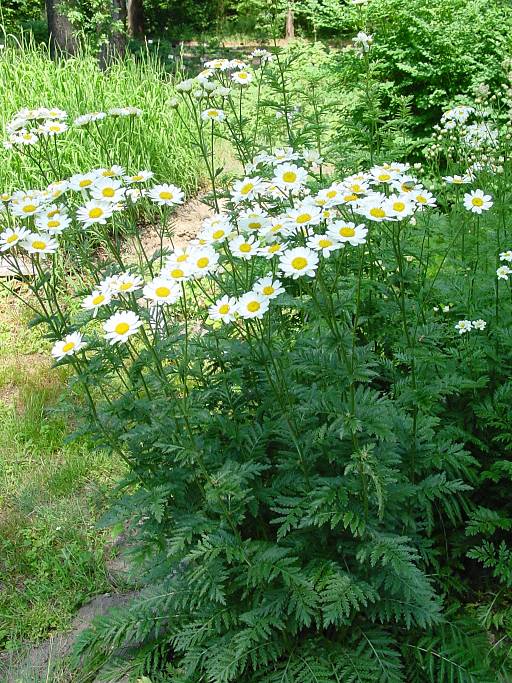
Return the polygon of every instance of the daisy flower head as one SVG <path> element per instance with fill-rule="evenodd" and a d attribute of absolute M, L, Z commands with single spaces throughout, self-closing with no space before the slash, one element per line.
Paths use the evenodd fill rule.
<path fill-rule="evenodd" d="M 35 220 L 35 224 L 38 229 L 49 234 L 57 235 L 62 233 L 70 224 L 70 219 L 66 214 L 62 214 L 58 212 L 49 212 L 53 215 L 46 214 L 37 216 Z"/>
<path fill-rule="evenodd" d="M 219 58 L 205 62 L 205 67 L 208 69 L 219 70 L 224 71 L 228 69 L 230 64 L 229 60 L 225 58 Z"/>
<path fill-rule="evenodd" d="M 508 266 L 507 265 L 503 265 L 498 268 L 496 272 L 498 280 L 499 279 L 501 279 L 508 280 L 508 276 L 512 273 L 512 269 Z"/>
<path fill-rule="evenodd" d="M 464 319 L 459 321 L 455 324 L 455 329 L 458 331 L 459 335 L 465 334 L 471 330 L 473 326 L 472 321 Z"/>
<path fill-rule="evenodd" d="M 136 291 L 142 287 L 143 281 L 141 277 L 130 272 L 128 271 L 119 274 L 111 280 L 110 287 L 113 294 L 127 294 Z"/>
<path fill-rule="evenodd" d="M 376 194 L 364 198 L 359 201 L 355 210 L 356 212 L 361 214 L 369 220 L 376 222 L 381 222 L 389 220 L 394 220 L 394 216 L 391 215 L 389 206 L 387 203 L 387 197 L 384 195 Z"/>
<path fill-rule="evenodd" d="M 0 252 L 4 252 L 16 246 L 20 242 L 24 240 L 29 237 L 30 231 L 23 227 L 16 227 L 14 228 L 6 228 L 0 235 Z"/>
<path fill-rule="evenodd" d="M 325 257 L 329 257 L 332 252 L 345 246 L 339 240 L 339 239 L 327 234 L 315 234 L 310 237 L 307 242 L 307 247 L 322 254 Z"/>
<path fill-rule="evenodd" d="M 398 220 L 402 220 L 415 213 L 416 205 L 412 198 L 407 195 L 392 195 L 387 199 L 385 209 L 388 214 Z"/>
<path fill-rule="evenodd" d="M 103 328 L 105 332 L 105 337 L 111 345 L 119 343 L 125 343 L 131 335 L 135 334 L 142 325 L 142 321 L 137 314 L 132 311 L 118 311 L 112 315 L 109 319 L 105 321 Z"/>
<path fill-rule="evenodd" d="M 231 252 L 236 258 L 240 258 L 245 260 L 249 260 L 257 254 L 257 244 L 254 235 L 245 236 L 240 235 L 229 241 L 229 248 Z"/>
<path fill-rule="evenodd" d="M 211 121 L 214 123 L 220 123 L 224 121 L 226 117 L 224 110 L 213 108 L 204 110 L 201 114 L 201 119 L 205 121 Z"/>
<path fill-rule="evenodd" d="M 269 308 L 269 298 L 255 291 L 250 291 L 241 296 L 237 301 L 236 308 L 237 313 L 244 319 L 255 319 L 253 318 L 261 319 Z"/>
<path fill-rule="evenodd" d="M 317 253 L 311 249 L 306 247 L 296 247 L 282 253 L 279 262 L 279 267 L 282 273 L 286 276 L 296 279 L 303 276 L 314 277 L 316 270 L 318 266 L 319 258 Z"/>
<path fill-rule="evenodd" d="M 263 189 L 264 185 L 262 179 L 257 176 L 255 177 L 245 177 L 244 179 L 235 181 L 231 190 L 231 195 L 235 203 L 250 199 L 256 195 Z"/>
<path fill-rule="evenodd" d="M 351 246 L 357 246 L 365 243 L 368 231 L 364 224 L 357 225 L 352 222 L 348 222 L 336 221 L 328 228 L 327 235 L 336 240 L 342 243 L 348 242 Z"/>
<path fill-rule="evenodd" d="M 110 203 L 119 203 L 124 197 L 125 191 L 120 181 L 109 177 L 100 177 L 94 181 L 91 192 L 93 199 Z"/>
<path fill-rule="evenodd" d="M 203 221 L 203 227 L 198 236 L 200 239 L 204 240 L 207 244 L 216 243 L 222 243 L 232 231 L 232 228 L 226 216 L 216 221 Z M 221 213 L 216 215 L 221 216 Z"/>
<path fill-rule="evenodd" d="M 86 343 L 83 339 L 82 335 L 78 332 L 75 332 L 68 335 L 61 340 L 55 343 L 51 351 L 52 355 L 58 362 L 67 356 L 73 355 L 86 346 Z"/>
<path fill-rule="evenodd" d="M 269 276 L 263 277 L 256 281 L 253 287 L 254 292 L 270 299 L 273 299 L 279 296 L 280 294 L 286 292 L 279 279 L 274 279 L 272 275 L 267 275 Z"/>
<path fill-rule="evenodd" d="M 479 320 L 472 321 L 472 327 L 477 330 L 481 331 L 485 330 L 486 326 L 487 326 L 487 322 L 482 319 L 477 319 Z"/>
<path fill-rule="evenodd" d="M 75 118 L 73 123 L 75 127 L 82 127 L 94 122 L 100 121 L 108 116 L 105 112 L 91 112 L 79 116 Z"/>
<path fill-rule="evenodd" d="M 512 262 L 512 250 L 509 250 L 499 253 L 499 257 L 501 261 Z"/>
<path fill-rule="evenodd" d="M 94 199 L 89 201 L 83 206 L 77 209 L 77 220 L 81 222 L 85 229 L 95 224 L 106 224 L 107 221 L 113 214 L 114 209 L 112 204 L 107 202 L 95 200 Z"/>
<path fill-rule="evenodd" d="M 287 225 L 291 228 L 293 228 L 298 231 L 309 226 L 318 225 L 322 219 L 322 209 L 310 202 L 305 202 L 300 205 L 288 211 L 287 216 Z"/>
<path fill-rule="evenodd" d="M 68 130 L 68 125 L 63 122 L 55 120 L 49 120 L 44 123 L 37 129 L 38 133 L 45 135 L 52 136 L 58 135 L 63 133 Z"/>
<path fill-rule="evenodd" d="M 22 146 L 30 145 L 34 145 L 39 142 L 39 138 L 34 132 L 23 129 L 16 134 L 11 135 L 9 139 L 10 143 L 14 145 L 24 145 Z"/>
<path fill-rule="evenodd" d="M 283 254 L 288 244 L 279 242 L 274 242 L 274 243 L 258 248 L 258 255 L 262 256 L 268 260 L 269 260 L 276 256 Z"/>
<path fill-rule="evenodd" d="M 174 304 L 181 297 L 181 289 L 175 281 L 162 277 L 158 277 L 153 280 L 144 286 L 143 291 L 143 295 L 148 301 L 150 306 L 165 305 Z"/>
<path fill-rule="evenodd" d="M 200 278 L 215 270 L 218 264 L 219 256 L 213 247 L 209 246 L 204 246 L 193 249 L 188 262 L 193 270 L 193 274 L 195 278 Z"/>
<path fill-rule="evenodd" d="M 69 188 L 69 182 L 65 180 L 59 180 L 61 181 L 56 181 L 47 186 L 47 191 L 52 199 L 56 199 L 66 192 Z"/>
<path fill-rule="evenodd" d="M 492 207 L 493 203 L 491 195 L 487 195 L 482 190 L 478 189 L 465 194 L 463 203 L 465 208 L 473 213 L 480 215 L 483 211 L 487 211 Z"/>
<path fill-rule="evenodd" d="M 92 310 L 95 316 L 99 308 L 106 305 L 110 304 L 112 297 L 111 293 L 110 288 L 96 289 L 83 300 L 81 305 L 83 309 L 88 310 Z"/>
<path fill-rule="evenodd" d="M 151 170 L 140 170 L 132 176 L 128 175 L 124 176 L 124 181 L 129 184 L 136 183 L 140 183 L 145 182 L 153 178 L 154 174 Z"/>
<path fill-rule="evenodd" d="M 436 199 L 431 192 L 423 189 L 411 192 L 411 197 L 413 201 L 417 204 L 419 208 L 429 207 L 433 208 L 436 207 Z"/>
<path fill-rule="evenodd" d="M 96 170 L 96 174 L 99 178 L 101 177 L 105 178 L 120 177 L 124 176 L 126 172 L 123 166 L 117 165 L 113 165 L 108 168 L 100 168 Z"/>
<path fill-rule="evenodd" d="M 269 228 L 271 221 L 267 213 L 263 210 L 257 207 L 255 210 L 249 210 L 241 212 L 237 222 L 238 228 L 243 232 L 248 231 L 252 232 L 259 231 L 264 231 Z"/>
<path fill-rule="evenodd" d="M 253 75 L 248 71 L 242 68 L 241 70 L 233 72 L 231 75 L 231 80 L 235 83 L 242 86 L 248 85 L 253 79 Z"/>
<path fill-rule="evenodd" d="M 275 174 L 272 182 L 278 187 L 286 192 L 301 189 L 307 178 L 307 170 L 289 162 L 275 167 Z"/>
<path fill-rule="evenodd" d="M 20 244 L 29 254 L 52 254 L 56 252 L 59 246 L 57 241 L 50 236 L 44 233 L 29 233 Z"/>
<path fill-rule="evenodd" d="M 181 261 L 177 261 L 169 258 L 164 264 L 160 275 L 166 279 L 175 282 L 184 282 L 190 279 L 193 274 L 193 267 L 187 260 Z"/>
<path fill-rule="evenodd" d="M 341 183 L 333 183 L 330 187 L 320 190 L 316 198 L 315 203 L 322 207 L 329 208 L 343 203 L 344 199 L 343 198 L 346 192 L 346 186 Z"/>
<path fill-rule="evenodd" d="M 392 183 L 396 180 L 398 176 L 398 172 L 393 170 L 390 168 L 382 166 L 377 166 L 370 169 L 370 181 L 374 184 L 383 184 L 388 185 Z"/>
<path fill-rule="evenodd" d="M 452 185 L 458 185 L 467 184 L 472 182 L 470 177 L 466 175 L 455 175 L 451 176 L 446 176 L 442 178 L 447 184 Z"/>
<path fill-rule="evenodd" d="M 27 195 L 22 198 L 17 199 L 11 203 L 11 210 L 14 216 L 23 217 L 27 217 L 33 216 L 41 212 L 44 208 L 40 199 L 30 195 Z"/>
<path fill-rule="evenodd" d="M 91 172 L 83 174 L 76 174 L 72 176 L 69 180 L 69 188 L 75 191 L 80 191 L 90 189 L 94 184 L 98 177 L 96 172 L 91 171 Z"/>
<path fill-rule="evenodd" d="M 172 184 L 163 184 L 155 186 L 149 190 L 148 195 L 151 200 L 161 206 L 171 206 L 183 203 L 184 193 L 180 188 Z"/>
<path fill-rule="evenodd" d="M 220 320 L 225 323 L 233 322 L 237 309 L 237 302 L 235 298 L 224 295 L 223 297 L 216 301 L 213 305 L 209 307 L 209 317 L 213 320 Z"/>

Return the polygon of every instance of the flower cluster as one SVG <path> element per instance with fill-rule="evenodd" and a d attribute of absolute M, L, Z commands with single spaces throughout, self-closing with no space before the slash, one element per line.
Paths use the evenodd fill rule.
<path fill-rule="evenodd" d="M 459 321 L 455 324 L 455 328 L 460 335 L 470 332 L 472 330 L 477 330 L 481 331 L 485 330 L 487 325 L 486 321 L 480 319 L 472 321 L 467 319 L 464 319 Z"/>

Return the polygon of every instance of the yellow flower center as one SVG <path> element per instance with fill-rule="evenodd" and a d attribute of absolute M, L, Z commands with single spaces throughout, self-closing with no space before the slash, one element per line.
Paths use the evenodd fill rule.
<path fill-rule="evenodd" d="M 79 187 L 84 188 L 89 186 L 92 184 L 92 180 L 88 179 L 82 179 L 79 183 Z"/>
<path fill-rule="evenodd" d="M 173 197 L 173 193 L 168 191 L 163 191 L 159 193 L 159 197 L 164 200 L 171 200 Z"/>
<path fill-rule="evenodd" d="M 209 110 L 208 113 L 209 116 L 213 118 L 214 118 L 218 117 L 219 113 L 217 110 Z"/>
<path fill-rule="evenodd" d="M 248 226 L 249 228 L 255 230 L 259 229 L 261 227 L 261 223 L 256 222 L 252 222 L 248 224 Z"/>
<path fill-rule="evenodd" d="M 337 196 L 338 193 L 337 190 L 331 190 L 327 192 L 326 195 L 329 199 L 331 199 Z"/>
<path fill-rule="evenodd" d="M 32 247 L 37 250 L 42 250 L 46 248 L 47 244 L 46 242 L 40 240 L 36 240 L 32 242 Z"/>
<path fill-rule="evenodd" d="M 26 213 L 32 213 L 37 210 L 37 206 L 33 204 L 28 204 L 23 207 L 23 212 Z"/>
<path fill-rule="evenodd" d="M 331 241 L 328 239 L 320 239 L 318 243 L 321 248 L 326 248 L 332 245 L 332 241 Z"/>
<path fill-rule="evenodd" d="M 353 184 L 350 189 L 355 193 L 359 193 L 363 190 L 361 190 L 361 186 L 358 184 Z"/>
<path fill-rule="evenodd" d="M 358 199 L 357 195 L 354 194 L 344 195 L 344 200 L 345 202 L 349 202 L 354 201 Z"/>
<path fill-rule="evenodd" d="M 115 332 L 120 335 L 123 335 L 130 330 L 130 326 L 128 323 L 124 322 L 119 322 L 115 327 Z"/>
<path fill-rule="evenodd" d="M 251 244 L 247 243 L 242 243 L 239 248 L 241 252 L 245 253 L 249 253 L 250 252 L 252 248 Z"/>
<path fill-rule="evenodd" d="M 113 171 L 111 170 L 106 169 L 102 171 L 102 176 L 105 177 L 112 177 L 115 175 Z"/>
<path fill-rule="evenodd" d="M 73 342 L 67 342 L 62 348 L 63 352 L 66 353 L 70 351 L 74 348 L 76 344 Z"/>
<path fill-rule="evenodd" d="M 238 75 L 239 78 L 243 80 L 247 79 L 248 75 L 246 72 L 239 72 Z"/>
<path fill-rule="evenodd" d="M 209 263 L 209 259 L 206 257 L 202 257 L 200 258 L 199 258 L 196 265 L 200 268 L 203 268 L 207 267 Z"/>
<path fill-rule="evenodd" d="M 386 182 L 390 180 L 391 179 L 391 175 L 387 174 L 381 174 L 378 176 L 378 180 L 381 182 Z"/>
<path fill-rule="evenodd" d="M 107 187 L 102 190 L 102 195 L 110 198 L 114 196 L 115 192 L 115 190 L 111 187 Z"/>
<path fill-rule="evenodd" d="M 180 269 L 173 269 L 171 272 L 171 276 L 174 278 L 180 278 L 184 276 L 184 271 Z"/>
<path fill-rule="evenodd" d="M 473 197 L 472 200 L 472 205 L 478 207 L 479 207 L 483 206 L 484 202 L 482 198 L 478 197 Z"/>
<path fill-rule="evenodd" d="M 419 203 L 426 203 L 427 201 L 427 199 L 422 195 L 417 195 L 416 197 L 416 201 Z"/>
<path fill-rule="evenodd" d="M 271 285 L 270 285 L 263 287 L 263 291 L 262 289 L 264 295 L 269 296 L 273 294 L 275 290 Z"/>
<path fill-rule="evenodd" d="M 293 183 L 295 182 L 297 178 L 297 174 L 292 171 L 288 171 L 283 174 L 282 179 L 284 182 L 289 183 Z"/>
<path fill-rule="evenodd" d="M 155 292 L 158 297 L 165 298 L 169 295 L 171 291 L 168 287 L 164 286 L 160 286 L 156 288 Z"/>
<path fill-rule="evenodd" d="M 131 179 L 133 181 L 139 181 L 143 180 L 143 176 L 139 174 L 132 176 Z"/>
<path fill-rule="evenodd" d="M 216 230 L 213 234 L 213 238 L 215 239 L 219 239 L 224 236 L 225 232 L 224 230 Z"/>
<path fill-rule="evenodd" d="M 370 209 L 370 215 L 377 218 L 383 218 L 386 216 L 385 212 L 382 208 L 378 207 L 373 207 L 375 208 Z"/>
<path fill-rule="evenodd" d="M 394 202 L 393 205 L 393 210 L 400 212 L 404 211 L 405 207 L 405 204 L 402 202 Z"/>
<path fill-rule="evenodd" d="M 254 312 L 258 311 L 261 307 L 261 305 L 259 302 L 255 301 L 252 301 L 248 303 L 247 308 L 250 312 Z"/>
<path fill-rule="evenodd" d="M 105 296 L 102 294 L 100 294 L 95 297 L 92 300 L 93 305 L 99 305 L 105 300 Z"/>
<path fill-rule="evenodd" d="M 123 283 L 119 286 L 119 290 L 122 291 L 128 291 L 133 288 L 133 282 L 131 281 Z"/>
<path fill-rule="evenodd" d="M 176 260 L 180 263 L 185 262 L 188 258 L 188 254 L 183 254 L 179 256 L 178 256 Z"/>
<path fill-rule="evenodd" d="M 230 309 L 230 308 L 229 304 L 222 304 L 219 308 L 219 313 L 223 315 L 228 313 Z"/>
<path fill-rule="evenodd" d="M 89 211 L 89 217 L 93 219 L 101 217 L 103 215 L 103 211 L 100 207 L 95 207 Z"/>
<path fill-rule="evenodd" d="M 30 133 L 26 133 L 23 135 L 23 139 L 28 140 L 30 140 L 32 138 L 32 134 Z"/>
<path fill-rule="evenodd" d="M 307 222 L 311 220 L 312 216 L 308 213 L 304 213 L 299 215 L 296 219 L 296 223 L 301 224 L 307 223 Z"/>
<path fill-rule="evenodd" d="M 344 237 L 353 237 L 355 234 L 355 229 L 347 226 L 343 227 L 339 230 L 339 234 Z"/>
<path fill-rule="evenodd" d="M 252 183 L 246 183 L 241 189 L 240 191 L 242 195 L 246 195 L 254 188 L 254 184 Z"/>
<path fill-rule="evenodd" d="M 272 245 L 271 245 L 268 250 L 270 253 L 274 253 L 278 251 L 279 251 L 281 245 L 277 243 Z"/>
<path fill-rule="evenodd" d="M 58 209 L 54 209 L 54 210 L 48 212 L 47 215 L 48 218 L 53 218 L 57 213 L 58 215 L 59 211 Z"/>
<path fill-rule="evenodd" d="M 18 238 L 18 234 L 13 234 L 8 237 L 7 236 L 6 242 L 7 244 L 11 244 L 17 240 Z"/>
<path fill-rule="evenodd" d="M 292 261 L 291 263 L 292 267 L 296 270 L 301 270 L 305 268 L 307 266 L 308 262 L 306 258 L 302 257 L 295 257 Z"/>
<path fill-rule="evenodd" d="M 53 125 L 49 127 L 50 131 L 55 132 L 59 132 L 61 130 L 60 126 L 56 125 Z"/>
<path fill-rule="evenodd" d="M 60 226 L 60 221 L 56 220 L 50 220 L 52 221 L 48 221 L 47 226 L 49 228 L 56 228 Z"/>

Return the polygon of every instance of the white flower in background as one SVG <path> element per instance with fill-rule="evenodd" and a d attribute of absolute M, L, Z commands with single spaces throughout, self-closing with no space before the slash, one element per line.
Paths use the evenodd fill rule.
<path fill-rule="evenodd" d="M 111 345 L 118 343 L 125 343 L 131 335 L 136 333 L 143 323 L 139 316 L 132 311 L 119 311 L 114 314 L 105 322 L 103 326 L 105 333 L 105 337 Z"/>
<path fill-rule="evenodd" d="M 306 169 L 301 168 L 294 164 L 288 163 L 275 166 L 274 177 L 272 183 L 287 192 L 301 189 L 307 178 L 308 173 Z"/>
<path fill-rule="evenodd" d="M 212 60 L 206 62 L 205 65 L 206 68 L 211 69 L 224 71 L 228 69 L 230 65 L 229 59 L 224 58 L 220 58 Z"/>
<path fill-rule="evenodd" d="M 223 216 L 223 219 L 207 225 L 205 220 L 203 223 L 203 227 L 197 237 L 203 241 L 208 244 L 213 243 L 222 243 L 232 231 L 232 227 Z"/>
<path fill-rule="evenodd" d="M 133 175 L 129 176 L 130 175 L 124 176 L 125 182 L 130 183 L 140 183 L 145 182 L 153 178 L 154 174 L 151 170 L 140 170 Z"/>
<path fill-rule="evenodd" d="M 30 233 L 20 244 L 26 251 L 32 254 L 52 254 L 56 252 L 58 248 L 58 242 L 50 236 L 43 233 L 39 234 L 35 233 Z"/>
<path fill-rule="evenodd" d="M 180 188 L 172 184 L 160 184 L 162 185 L 157 185 L 150 189 L 148 193 L 149 198 L 160 206 L 171 206 L 183 203 L 184 193 Z"/>
<path fill-rule="evenodd" d="M 82 304 L 82 308 L 94 311 L 94 317 L 96 314 L 98 309 L 109 304 L 110 304 L 112 297 L 109 286 L 108 288 L 104 287 L 104 288 L 95 290 L 83 300 Z"/>
<path fill-rule="evenodd" d="M 53 120 L 49 120 L 44 123 L 37 129 L 38 133 L 46 135 L 53 136 L 58 135 L 67 131 L 69 126 L 63 122 Z"/>
<path fill-rule="evenodd" d="M 225 113 L 222 109 L 211 108 L 203 111 L 201 115 L 202 120 L 206 121 L 210 120 L 210 121 L 219 123 L 224 121 L 226 117 Z"/>
<path fill-rule="evenodd" d="M 454 185 L 458 185 L 467 184 L 473 181 L 468 175 L 454 175 L 452 176 L 446 176 L 442 178 L 447 184 Z"/>
<path fill-rule="evenodd" d="M 91 194 L 94 199 L 104 201 L 110 203 L 119 203 L 124 197 L 125 191 L 120 181 L 113 178 L 101 177 L 96 179 L 91 189 Z"/>
<path fill-rule="evenodd" d="M 373 36 L 361 31 L 351 40 L 354 42 L 354 46 L 358 49 L 360 56 L 361 56 L 369 51 L 371 46 L 373 43 Z"/>
<path fill-rule="evenodd" d="M 110 108 L 108 111 L 108 115 L 115 117 L 132 117 L 130 116 L 138 117 L 142 115 L 143 111 L 139 108 L 131 106 L 127 106 L 123 107 Z"/>
<path fill-rule="evenodd" d="M 466 333 L 470 331 L 471 330 L 473 326 L 472 321 L 464 319 L 459 321 L 455 324 L 455 328 L 459 333 L 461 335 Z"/>
<path fill-rule="evenodd" d="M 158 277 L 152 281 L 145 285 L 143 289 L 143 295 L 148 301 L 150 306 L 174 304 L 181 297 L 181 289 L 175 280 L 170 280 L 166 278 Z"/>
<path fill-rule="evenodd" d="M 319 258 L 317 253 L 311 249 L 304 247 L 295 247 L 283 253 L 280 258 L 279 263 L 279 267 L 283 274 L 296 279 L 302 276 L 314 277 L 316 270 L 318 266 Z"/>
<path fill-rule="evenodd" d="M 69 182 L 65 180 L 59 180 L 61 181 L 56 181 L 47 186 L 47 191 L 52 199 L 56 199 L 69 189 Z"/>
<path fill-rule="evenodd" d="M 280 294 L 286 292 L 279 279 L 274 279 L 272 275 L 268 275 L 268 276 L 261 278 L 254 283 L 253 290 L 254 292 L 270 299 L 273 299 L 279 296 Z"/>
<path fill-rule="evenodd" d="M 500 260 L 503 261 L 512 262 L 512 250 L 507 250 L 509 251 L 501 252 L 499 255 Z"/>
<path fill-rule="evenodd" d="M 253 235 L 246 236 L 240 235 L 229 241 L 229 248 L 234 257 L 249 260 L 257 253 L 257 244 Z"/>
<path fill-rule="evenodd" d="M 353 246 L 357 246 L 365 243 L 368 231 L 364 224 L 357 225 L 352 222 L 335 221 L 328 229 L 327 234 L 334 239 L 342 243 L 347 242 Z"/>
<path fill-rule="evenodd" d="M 346 191 L 346 186 L 341 183 L 333 183 L 330 187 L 320 190 L 314 202 L 319 206 L 329 208 L 343 203 L 343 197 Z"/>
<path fill-rule="evenodd" d="M 80 191 L 90 189 L 96 181 L 98 176 L 96 172 L 91 172 L 84 174 L 76 174 L 71 177 L 68 182 L 69 184 L 69 188 L 75 191 Z"/>
<path fill-rule="evenodd" d="M 20 242 L 24 240 L 29 237 L 30 231 L 23 227 L 17 227 L 13 228 L 8 228 L 3 231 L 0 235 L 0 252 L 4 252 L 16 246 Z"/>
<path fill-rule="evenodd" d="M 225 323 L 228 323 L 234 320 L 237 307 L 237 302 L 235 298 L 225 295 L 217 301 L 213 305 L 209 307 L 209 317 L 213 320 L 220 320 Z"/>
<path fill-rule="evenodd" d="M 472 326 L 473 328 L 481 331 L 485 330 L 486 326 L 487 326 L 487 322 L 482 319 L 477 319 L 479 320 L 472 321 Z"/>
<path fill-rule="evenodd" d="M 176 91 L 181 92 L 191 92 L 195 84 L 193 79 L 186 79 L 175 85 L 175 87 Z"/>
<path fill-rule="evenodd" d="M 478 189 L 464 195 L 464 207 L 468 210 L 479 215 L 484 211 L 488 210 L 492 207 L 493 203 L 491 195 L 486 195 L 482 190 Z"/>
<path fill-rule="evenodd" d="M 76 117 L 73 123 L 75 127 L 81 127 L 90 124 L 90 123 L 99 121 L 107 117 L 107 114 L 104 112 L 90 112 Z"/>
<path fill-rule="evenodd" d="M 512 271 L 510 267 L 506 265 L 503 265 L 498 268 L 496 272 L 498 279 L 501 279 L 508 280 L 508 276 L 512 273 Z"/>
<path fill-rule="evenodd" d="M 336 237 L 335 239 L 332 235 L 322 234 L 316 234 L 307 239 L 307 247 L 314 250 L 314 251 L 321 252 L 324 257 L 327 257 L 334 251 L 344 247 Z"/>
<path fill-rule="evenodd" d="M 395 170 L 387 166 L 376 166 L 371 169 L 370 170 L 369 174 L 370 178 L 369 179 L 372 184 L 380 184 L 389 185 L 396 181 L 400 172 Z"/>
<path fill-rule="evenodd" d="M 95 174 L 99 177 L 108 178 L 117 177 L 121 177 L 125 175 L 126 171 L 123 166 L 117 165 L 113 165 L 108 168 L 99 168 L 95 170 Z"/>
<path fill-rule="evenodd" d="M 254 291 L 250 291 L 240 297 L 237 302 L 236 307 L 237 312 L 243 319 L 252 319 L 256 318 L 261 319 L 269 307 L 269 298 L 264 296 L 261 294 Z"/>
<path fill-rule="evenodd" d="M 86 343 L 79 332 L 75 332 L 68 335 L 62 340 L 56 342 L 53 347 L 51 353 L 54 358 L 58 361 L 62 360 L 64 357 L 73 355 L 86 346 Z"/>
<path fill-rule="evenodd" d="M 320 155 L 319 151 L 317 149 L 309 148 L 304 148 L 301 153 L 302 158 L 308 163 L 315 165 L 320 165 L 323 163 L 323 159 Z"/>
<path fill-rule="evenodd" d="M 106 224 L 107 220 L 113 215 L 113 206 L 109 203 L 96 200 L 90 200 L 84 206 L 77 208 L 77 220 L 81 222 L 86 228 L 96 224 Z"/>

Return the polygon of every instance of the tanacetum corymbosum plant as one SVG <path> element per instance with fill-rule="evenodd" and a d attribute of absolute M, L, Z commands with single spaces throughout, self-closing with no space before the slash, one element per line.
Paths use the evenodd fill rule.
<path fill-rule="evenodd" d="M 465 369 L 469 361 L 486 365 L 484 345 L 491 323 L 490 311 L 500 285 L 489 263 L 492 249 L 481 247 L 483 229 L 495 240 L 485 215 L 494 209 L 493 195 L 476 186 L 479 168 L 467 172 L 472 191 L 436 198 L 424 179 L 408 163 L 384 162 L 333 180 L 319 148 L 314 109 L 296 108 L 284 53 L 258 50 L 252 66 L 238 60 L 213 59 L 196 78 L 178 84 L 175 106 L 194 122 L 191 131 L 209 172 L 213 211 L 191 243 L 181 246 L 172 243 L 172 213 L 185 199 L 180 187 L 155 181 L 150 170 L 107 168 L 87 170 L 43 189 L 5 196 L 0 241 L 3 256 L 20 277 L 29 263 L 28 303 L 49 331 L 56 363 L 69 367 L 89 420 L 86 428 L 101 445 L 126 461 L 129 471 L 109 521 L 127 520 L 133 530 L 139 573 L 148 587 L 130 608 L 100 618 L 79 640 L 77 652 L 82 670 L 116 681 L 122 673 L 184 683 L 355 681 L 496 681 L 508 668 L 501 647 L 491 648 L 478 616 L 463 608 L 464 522 L 477 506 L 472 489 L 479 484 L 479 464 L 469 422 L 470 400 L 486 384 Z M 36 135 L 51 159 L 52 126 L 65 126 L 63 113 L 42 109 L 17 114 L 10 135 Z M 219 137 L 229 139 L 238 153 L 242 174 L 223 182 L 214 147 Z M 140 209 L 152 212 L 160 238 L 160 250 L 147 254 L 136 224 Z M 60 297 L 66 272 L 79 266 L 84 287 L 76 306 L 64 305 Z M 365 33 L 355 40 L 365 69 L 373 38 Z M 74 125 L 92 125 L 101 137 L 98 114 L 85 114 Z M 501 251 L 498 280 L 508 277 L 508 251 Z M 122 240 L 132 237 L 138 258 L 128 261 Z M 497 331 L 510 314 L 510 299 L 492 325 Z M 94 257 L 95 244 L 110 255 L 105 261 Z M 467 403 L 459 413 L 450 405 L 461 397 Z M 456 277 L 461 262 L 470 264 L 462 277 Z M 484 549 L 471 553 L 485 563 Z"/>

